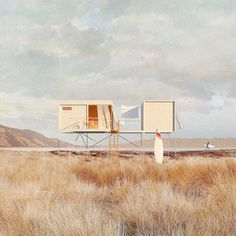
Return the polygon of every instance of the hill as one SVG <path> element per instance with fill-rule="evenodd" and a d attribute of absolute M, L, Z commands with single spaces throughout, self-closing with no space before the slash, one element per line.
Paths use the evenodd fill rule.
<path fill-rule="evenodd" d="M 31 130 L 27 129 L 20 129 L 8 127 L 1 125 L 0 126 L 0 147 L 57 147 L 59 142 L 61 147 L 62 146 L 68 146 L 68 144 L 57 139 L 51 138 L 49 138 L 41 134 Z"/>

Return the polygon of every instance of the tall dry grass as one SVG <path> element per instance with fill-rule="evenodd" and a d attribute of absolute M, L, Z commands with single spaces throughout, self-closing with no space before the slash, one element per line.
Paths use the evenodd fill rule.
<path fill-rule="evenodd" d="M 234 159 L 210 160 L 203 160 L 199 158 L 177 161 L 168 161 L 163 165 L 157 165 L 152 160 L 143 158 L 135 158 L 127 160 L 107 159 L 94 159 L 71 157 L 61 158 L 50 154 L 30 153 L 0 152 L 0 235 L 120 235 L 197 235 L 236 235 L 236 163 Z"/>

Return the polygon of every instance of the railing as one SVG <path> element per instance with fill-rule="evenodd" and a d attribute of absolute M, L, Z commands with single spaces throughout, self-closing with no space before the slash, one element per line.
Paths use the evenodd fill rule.
<path fill-rule="evenodd" d="M 85 120 L 87 119 L 76 119 L 78 120 L 74 123 L 62 129 L 62 131 L 67 130 L 69 129 L 74 131 L 85 130 L 94 129 L 96 130 L 111 129 L 113 128 L 114 121 L 112 120 L 103 120 L 96 118 L 92 117 L 88 117 L 88 121 Z"/>
<path fill-rule="evenodd" d="M 92 117 L 88 117 L 88 122 L 86 124 L 87 129 L 111 129 L 113 125 L 113 120 L 110 119 L 110 120 L 101 119 Z"/>

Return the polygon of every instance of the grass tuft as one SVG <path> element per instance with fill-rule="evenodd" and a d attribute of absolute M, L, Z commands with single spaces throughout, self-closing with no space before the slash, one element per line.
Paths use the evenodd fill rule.
<path fill-rule="evenodd" d="M 0 235 L 110 235 L 120 236 L 137 235 L 193 235 L 197 236 L 208 235 L 236 235 L 236 161 L 232 159 L 220 159 L 216 160 L 210 159 L 193 158 L 188 160 L 174 161 L 168 161 L 162 165 L 155 164 L 152 160 L 139 157 L 131 158 L 127 160 L 109 159 L 98 159 L 94 158 L 88 161 L 80 157 L 57 158 L 50 154 L 45 155 L 33 153 L 26 154 L 10 152 L 4 155 L 0 154 Z"/>

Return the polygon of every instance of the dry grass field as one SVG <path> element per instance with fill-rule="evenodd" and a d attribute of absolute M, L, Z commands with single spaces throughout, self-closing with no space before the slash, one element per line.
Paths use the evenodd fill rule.
<path fill-rule="evenodd" d="M 93 236 L 130 235 L 146 235 L 173 236 L 192 235 L 196 236 L 209 235 L 236 235 L 236 161 L 232 158 L 213 159 L 196 157 L 187 158 L 179 160 L 166 160 L 164 164 L 159 166 L 151 159 L 147 157 L 138 157 L 127 159 L 119 159 L 99 158 L 73 155 L 67 156 L 58 156 L 51 153 L 36 153 L 0 151 L 0 235 L 89 235 Z"/>

